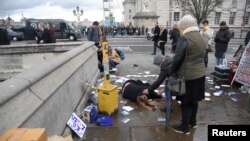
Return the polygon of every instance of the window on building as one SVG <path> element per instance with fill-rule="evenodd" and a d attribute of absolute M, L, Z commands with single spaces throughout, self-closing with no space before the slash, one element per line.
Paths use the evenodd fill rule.
<path fill-rule="evenodd" d="M 131 9 L 129 9 L 129 13 L 131 13 Z"/>
<path fill-rule="evenodd" d="M 131 15 L 129 15 L 129 19 L 131 19 Z"/>
<path fill-rule="evenodd" d="M 179 21 L 180 16 L 180 12 L 174 12 L 174 17 L 173 21 Z"/>
<path fill-rule="evenodd" d="M 232 0 L 232 5 L 233 7 L 237 7 L 237 0 Z"/>
<path fill-rule="evenodd" d="M 217 6 L 222 6 L 222 3 L 221 3 Z M 216 0 L 216 2 L 222 1 L 220 0 Z"/>
<path fill-rule="evenodd" d="M 247 0 L 247 5 L 250 5 L 250 0 Z"/>
<path fill-rule="evenodd" d="M 235 24 L 234 23 L 236 12 L 230 12 L 229 23 L 231 25 Z"/>
<path fill-rule="evenodd" d="M 129 22 L 129 26 L 132 26 L 132 22 Z"/>
<path fill-rule="evenodd" d="M 179 5 L 179 0 L 175 0 L 175 5 Z"/>
<path fill-rule="evenodd" d="M 245 14 L 244 23 L 245 24 L 249 24 L 250 12 L 248 12 Z"/>
<path fill-rule="evenodd" d="M 219 24 L 221 16 L 221 12 L 215 12 L 215 17 L 214 24 L 217 25 Z"/>

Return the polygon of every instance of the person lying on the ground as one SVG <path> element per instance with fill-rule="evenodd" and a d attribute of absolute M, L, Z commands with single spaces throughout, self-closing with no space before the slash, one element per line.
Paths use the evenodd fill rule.
<path fill-rule="evenodd" d="M 160 54 L 159 54 L 154 57 L 154 64 L 160 67 L 160 73 L 157 79 L 152 85 L 143 91 L 143 94 L 147 94 L 151 93 L 161 85 L 164 80 L 168 77 L 169 77 L 170 68 L 172 63 L 172 58 L 168 56 L 164 56 Z"/>
<path fill-rule="evenodd" d="M 161 93 L 162 95 L 163 91 L 160 91 L 158 95 L 154 90 L 153 92 L 146 95 L 142 93 L 144 89 L 147 89 L 150 85 L 147 83 L 143 83 L 142 81 L 138 80 L 137 81 L 133 80 L 128 80 L 123 84 L 122 89 L 122 94 L 124 98 L 128 99 L 133 102 L 136 102 L 143 107 L 150 110 L 156 110 L 156 101 L 152 101 L 148 99 L 160 99 L 162 98 Z"/>

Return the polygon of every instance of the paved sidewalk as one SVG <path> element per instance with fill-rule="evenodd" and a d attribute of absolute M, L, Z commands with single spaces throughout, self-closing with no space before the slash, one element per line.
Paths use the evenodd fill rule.
<path fill-rule="evenodd" d="M 203 101 L 199 103 L 199 108 L 197 117 L 198 127 L 197 129 L 191 129 L 191 135 L 185 135 L 176 133 L 171 129 L 165 132 L 164 122 L 158 120 L 158 118 L 164 118 L 165 114 L 158 109 L 154 112 L 145 109 L 132 102 L 129 102 L 125 105 L 131 106 L 135 109 L 128 113 L 131 113 L 125 116 L 121 114 L 123 104 L 119 103 L 119 108 L 118 112 L 112 116 L 114 118 L 115 122 L 114 126 L 110 127 L 100 127 L 93 124 L 89 124 L 83 140 L 94 141 L 207 141 L 207 125 L 214 124 L 250 124 L 250 113 L 247 112 L 247 100 L 248 94 L 241 94 L 236 87 L 228 88 L 223 88 L 224 91 L 222 96 L 216 97 L 213 94 L 210 88 L 214 88 L 214 85 L 210 85 L 206 80 L 206 91 L 211 93 L 210 101 Z M 153 75 L 158 75 L 159 69 L 152 64 L 153 60 L 153 56 L 149 54 L 126 53 L 126 59 L 118 67 L 118 72 L 114 75 L 128 77 L 133 79 L 148 80 L 157 78 Z M 180 106 L 174 99 L 174 106 L 170 125 L 174 125 L 179 123 L 181 116 Z M 209 67 L 207 70 L 207 76 L 213 79 L 213 77 L 209 74 L 213 71 L 215 62 L 213 54 L 209 54 Z M 165 101 L 163 99 L 159 101 L 159 107 L 163 106 Z M 121 122 L 124 118 L 128 118 L 131 120 L 126 123 Z M 225 55 L 230 61 L 233 55 Z M 235 95 L 227 95 L 228 92 L 235 92 Z M 150 76 L 146 71 L 150 71 Z M 120 100 L 124 100 L 120 95 Z M 235 101 L 231 98 L 234 98 L 238 101 Z"/>

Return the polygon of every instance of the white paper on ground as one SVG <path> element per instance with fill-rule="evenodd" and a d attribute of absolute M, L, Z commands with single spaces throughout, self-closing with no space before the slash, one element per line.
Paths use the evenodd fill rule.
<path fill-rule="evenodd" d="M 207 97 L 206 96 L 205 101 L 211 101 L 211 99 Z"/>
<path fill-rule="evenodd" d="M 208 97 L 212 96 L 211 95 L 209 92 L 205 92 L 205 96 Z"/>
<path fill-rule="evenodd" d="M 143 83 L 147 83 L 147 81 L 142 81 Z"/>
<path fill-rule="evenodd" d="M 236 102 L 239 101 L 235 98 L 230 98 L 234 101 Z"/>
<path fill-rule="evenodd" d="M 144 73 L 138 73 L 138 75 L 142 75 Z"/>
<path fill-rule="evenodd" d="M 212 93 L 215 95 L 213 96 L 220 96 L 222 93 L 222 91 L 220 91 Z"/>
<path fill-rule="evenodd" d="M 121 79 L 119 79 L 114 82 L 116 83 L 123 83 L 125 81 Z"/>
<path fill-rule="evenodd" d="M 150 71 L 144 71 L 145 74 L 150 74 Z"/>
<path fill-rule="evenodd" d="M 163 92 L 162 95 L 163 98 L 165 98 L 165 92 Z"/>
<path fill-rule="evenodd" d="M 121 122 L 126 123 L 130 121 L 130 119 L 129 118 L 125 118 L 121 120 Z"/>
<path fill-rule="evenodd" d="M 175 100 L 176 98 L 176 96 L 172 96 L 172 99 Z"/>
<path fill-rule="evenodd" d="M 221 87 L 225 87 L 230 88 L 232 86 L 228 85 L 223 85 L 225 84 L 221 85 Z"/>
<path fill-rule="evenodd" d="M 181 105 L 181 101 L 177 101 L 179 105 L 180 103 Z"/>
<path fill-rule="evenodd" d="M 124 110 L 120 113 L 126 116 L 127 115 L 129 115 L 129 112 L 128 112 Z"/>
<path fill-rule="evenodd" d="M 165 122 L 166 120 L 166 118 L 164 117 L 159 117 L 158 116 L 157 121 L 161 122 Z"/>
<path fill-rule="evenodd" d="M 110 75 L 110 78 L 116 78 L 118 76 L 114 75 Z"/>
<path fill-rule="evenodd" d="M 233 95 L 237 93 L 234 92 L 228 92 L 228 95 Z"/>
<path fill-rule="evenodd" d="M 129 112 L 133 110 L 134 108 L 130 106 L 123 106 L 123 109 Z"/>
<path fill-rule="evenodd" d="M 206 77 L 206 79 L 210 79 L 210 77 Z"/>
<path fill-rule="evenodd" d="M 209 82 L 213 82 L 213 80 L 206 80 Z"/>
<path fill-rule="evenodd" d="M 220 89 L 220 86 L 215 86 L 215 89 Z"/>
<path fill-rule="evenodd" d="M 120 103 L 122 104 L 126 104 L 127 102 L 128 101 L 121 100 Z"/>

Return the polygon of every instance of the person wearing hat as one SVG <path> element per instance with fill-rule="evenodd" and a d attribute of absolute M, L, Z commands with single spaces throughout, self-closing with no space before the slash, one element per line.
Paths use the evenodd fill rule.
<path fill-rule="evenodd" d="M 215 45 L 215 53 L 216 61 L 216 65 L 222 65 L 223 63 L 223 59 L 225 59 L 225 54 L 227 50 L 228 44 L 230 40 L 231 36 L 231 32 L 230 32 L 228 27 L 227 26 L 225 21 L 222 21 L 220 24 L 220 28 L 218 32 L 217 31 L 216 35 L 214 39 Z"/>
<path fill-rule="evenodd" d="M 199 32 L 199 29 L 197 25 L 197 20 L 191 15 L 186 15 L 182 17 L 178 23 L 179 30 L 181 31 L 181 36 L 178 40 L 175 53 L 170 70 L 170 75 L 176 74 L 180 76 L 185 78 L 186 93 L 182 96 L 177 96 L 177 99 L 181 101 L 181 123 L 177 125 L 172 127 L 173 130 L 178 133 L 190 134 L 189 127 L 196 128 L 197 126 L 196 118 L 198 109 L 198 102 L 205 98 L 204 92 L 205 94 L 205 80 L 206 70 L 205 66 L 204 59 L 206 53 L 207 45 L 207 41 L 202 36 Z"/>

